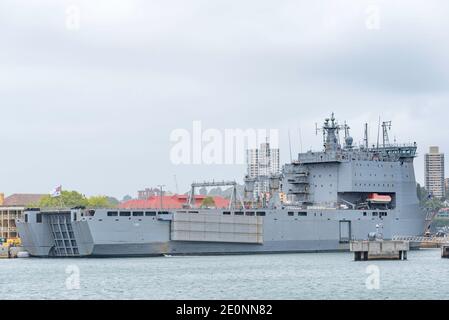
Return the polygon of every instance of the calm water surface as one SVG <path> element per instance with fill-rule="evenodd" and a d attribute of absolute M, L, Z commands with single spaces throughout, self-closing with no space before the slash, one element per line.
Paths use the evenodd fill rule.
<path fill-rule="evenodd" d="M 3 299 L 447 299 L 449 295 L 449 259 L 441 259 L 439 250 L 433 249 L 409 252 L 409 261 L 382 261 L 354 262 L 350 253 L 293 254 L 271 255 L 215 256 L 142 258 L 92 259 L 0 259 L 0 286 Z M 371 265 L 378 265 L 380 273 L 378 290 L 367 290 L 366 281 L 369 276 L 366 269 Z M 79 289 L 69 289 L 66 283 L 76 285 L 77 269 L 79 273 Z"/>

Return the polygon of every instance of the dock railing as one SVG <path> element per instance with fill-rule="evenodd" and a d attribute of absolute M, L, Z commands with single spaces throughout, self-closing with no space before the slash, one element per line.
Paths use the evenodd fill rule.
<path fill-rule="evenodd" d="M 446 237 L 436 237 L 416 236 L 405 236 L 395 235 L 397 236 L 393 236 L 392 240 L 398 240 L 422 243 L 444 244 L 449 244 L 449 237 L 445 236 Z"/>

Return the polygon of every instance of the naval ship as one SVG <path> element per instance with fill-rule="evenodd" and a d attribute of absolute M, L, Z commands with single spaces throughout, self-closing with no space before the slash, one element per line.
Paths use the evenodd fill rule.
<path fill-rule="evenodd" d="M 383 140 L 374 145 L 368 144 L 368 129 L 365 123 L 365 141 L 355 147 L 347 125 L 339 125 L 333 115 L 321 127 L 324 148 L 320 151 L 300 153 L 296 159 L 284 165 L 280 174 L 256 178 L 245 177 L 244 195 L 238 196 L 235 183 L 229 209 L 195 208 L 190 200 L 183 209 L 170 210 L 140 209 L 92 209 L 79 207 L 65 210 L 51 210 L 27 209 L 16 224 L 25 250 L 33 257 L 100 257 L 182 255 L 201 255 L 340 251 L 349 250 L 349 241 L 363 239 L 380 227 L 384 239 L 391 239 L 395 236 L 418 236 L 424 233 L 426 226 L 426 215 L 420 208 L 417 196 L 413 161 L 417 154 L 417 144 L 398 144 L 389 142 L 387 128 L 391 123 L 383 122 Z M 261 204 L 255 199 L 254 186 L 260 180 L 269 181 L 269 193 Z M 340 134 L 344 130 L 344 143 L 340 143 Z M 191 200 L 195 191 L 193 183 L 190 195 Z"/>

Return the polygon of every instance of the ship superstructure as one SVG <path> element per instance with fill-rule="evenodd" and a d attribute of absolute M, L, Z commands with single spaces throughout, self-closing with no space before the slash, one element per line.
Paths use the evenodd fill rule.
<path fill-rule="evenodd" d="M 246 177 L 244 198 L 240 200 L 235 187 L 230 207 L 226 210 L 198 208 L 193 208 L 190 201 L 182 210 L 152 210 L 143 208 L 139 210 L 93 209 L 76 208 L 69 210 L 43 211 L 26 211 L 24 220 L 17 223 L 22 242 L 32 256 L 140 256 L 170 254 L 220 254 L 286 252 L 307 252 L 347 250 L 350 239 L 365 239 L 369 233 L 381 226 L 384 238 L 389 239 L 396 235 L 422 235 L 425 227 L 425 214 L 420 210 L 417 196 L 413 162 L 417 148 L 416 143 L 407 145 L 391 144 L 388 138 L 389 121 L 382 124 L 383 141 L 370 146 L 368 142 L 368 130 L 365 126 L 365 142 L 359 146 L 354 146 L 348 125 L 339 125 L 333 115 L 320 128 L 323 134 L 323 150 L 318 152 L 311 151 L 299 154 L 297 159 L 283 166 L 282 173 L 258 178 Z M 263 179 L 269 183 L 269 194 L 261 200 L 253 198 L 256 179 Z M 344 142 L 340 143 L 340 131 L 344 131 Z"/>

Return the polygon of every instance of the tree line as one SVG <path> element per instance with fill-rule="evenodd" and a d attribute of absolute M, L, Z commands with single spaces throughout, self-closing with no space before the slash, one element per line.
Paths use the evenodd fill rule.
<path fill-rule="evenodd" d="M 92 208 L 109 208 L 118 207 L 119 202 L 116 198 L 101 195 L 88 197 L 76 191 L 62 191 L 60 196 L 56 197 L 53 197 L 49 195 L 44 196 L 39 202 L 34 205 L 34 206 L 42 208 L 74 207 L 78 207 L 80 206 Z"/>

